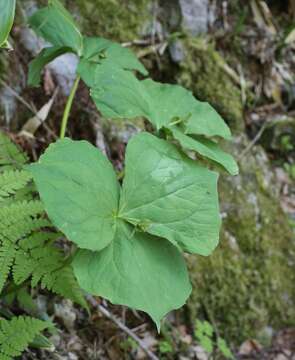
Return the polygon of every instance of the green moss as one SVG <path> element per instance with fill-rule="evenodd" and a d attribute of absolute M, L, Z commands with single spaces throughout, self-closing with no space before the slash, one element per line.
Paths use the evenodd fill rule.
<path fill-rule="evenodd" d="M 248 338 L 256 338 L 260 330 L 266 325 L 281 327 L 295 320 L 295 296 L 294 289 L 295 271 L 293 262 L 295 249 L 292 232 L 288 223 L 288 219 L 282 211 L 274 194 L 275 192 L 271 185 L 271 176 L 263 150 L 259 149 L 254 153 L 249 153 L 241 163 L 241 175 L 235 178 L 229 177 L 222 177 L 219 188 L 221 196 L 223 220 L 223 229 L 221 239 L 221 244 L 209 258 L 198 257 L 189 259 L 191 270 L 193 275 L 194 291 L 189 303 L 189 307 L 193 321 L 201 310 L 205 310 L 210 319 L 216 325 L 226 338 L 238 343 Z M 241 150 L 236 148 L 237 153 Z"/>
<path fill-rule="evenodd" d="M 138 38 L 138 34 L 144 23 L 150 16 L 148 5 L 151 0 L 136 0 L 132 1 L 124 0 L 77 0 L 74 6 L 76 7 L 77 13 L 81 15 L 81 22 L 83 30 L 89 35 L 106 37 L 118 41 L 130 41 Z M 73 2 L 69 2 L 69 6 L 73 6 Z"/>
<path fill-rule="evenodd" d="M 201 39 L 194 39 L 190 38 L 185 42 L 186 58 L 180 65 L 180 72 L 178 76 L 178 82 L 187 88 L 191 89 L 197 97 L 201 100 L 210 102 L 224 117 L 230 123 L 231 129 L 238 131 L 243 130 L 243 108 L 241 100 L 241 92 L 239 88 L 225 70 L 224 66 L 225 62 L 219 53 L 215 51 L 213 46 L 207 44 Z"/>

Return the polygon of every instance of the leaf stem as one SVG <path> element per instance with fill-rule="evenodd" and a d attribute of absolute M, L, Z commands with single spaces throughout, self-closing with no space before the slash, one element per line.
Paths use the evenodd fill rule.
<path fill-rule="evenodd" d="M 73 101 L 74 98 L 77 90 L 80 79 L 80 76 L 78 75 L 75 80 L 73 85 L 69 96 L 64 110 L 61 126 L 60 135 L 60 139 L 63 139 L 65 136 L 66 129 Z"/>

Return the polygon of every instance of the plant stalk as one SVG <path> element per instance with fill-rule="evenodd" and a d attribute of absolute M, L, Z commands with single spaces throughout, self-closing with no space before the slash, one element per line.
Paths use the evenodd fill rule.
<path fill-rule="evenodd" d="M 61 126 L 60 133 L 60 139 L 63 139 L 65 136 L 65 134 L 69 117 L 73 101 L 74 98 L 79 84 L 80 78 L 80 76 L 78 75 L 75 80 L 73 85 L 69 96 L 64 110 Z"/>

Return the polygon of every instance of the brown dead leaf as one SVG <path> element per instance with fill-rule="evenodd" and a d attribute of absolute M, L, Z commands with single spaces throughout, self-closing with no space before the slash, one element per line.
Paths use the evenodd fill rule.
<path fill-rule="evenodd" d="M 251 340 L 245 340 L 247 341 L 243 342 L 239 349 L 239 355 L 249 355 L 253 353 L 258 352 L 262 350 L 262 346 L 255 340 L 253 339 L 249 339 Z"/>
<path fill-rule="evenodd" d="M 45 122 L 51 109 L 56 96 L 58 92 L 57 88 L 51 99 L 37 112 L 35 116 L 31 118 L 25 123 L 20 132 L 19 135 L 23 135 L 31 137 L 33 137 L 35 133 L 40 126 L 41 124 Z"/>

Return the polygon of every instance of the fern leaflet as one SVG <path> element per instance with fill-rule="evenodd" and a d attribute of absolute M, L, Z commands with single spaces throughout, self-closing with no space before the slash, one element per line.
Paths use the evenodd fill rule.
<path fill-rule="evenodd" d="M 18 146 L 13 143 L 9 138 L 9 137 L 2 132 L 0 132 L 0 166 L 1 171 L 4 171 L 8 169 L 21 169 L 23 166 L 28 160 L 28 159 L 27 155 L 18 148 Z"/>
<path fill-rule="evenodd" d="M 31 179 L 31 174 L 25 171 L 15 170 L 6 170 L 0 177 L 0 201 L 10 196 L 10 195 L 14 195 L 17 191 L 25 187 L 25 186 Z"/>
<path fill-rule="evenodd" d="M 22 353 L 29 345 L 34 339 L 40 333 L 47 328 L 53 326 L 50 323 L 29 317 L 19 316 L 21 317 L 14 317 L 10 320 L 0 320 L 0 360 L 9 360 L 14 358 Z"/>
<path fill-rule="evenodd" d="M 16 284 L 19 284 L 32 277 L 31 284 L 33 288 L 40 282 L 41 287 L 47 289 L 71 300 L 87 308 L 87 306 L 81 290 L 78 285 L 71 266 L 65 262 L 64 255 L 62 251 L 50 243 L 56 234 L 47 232 L 49 233 L 43 233 L 40 238 L 38 232 L 21 243 L 21 249 L 15 253 L 15 262 L 13 268 L 13 277 Z M 49 240 L 48 244 L 45 240 Z"/>

